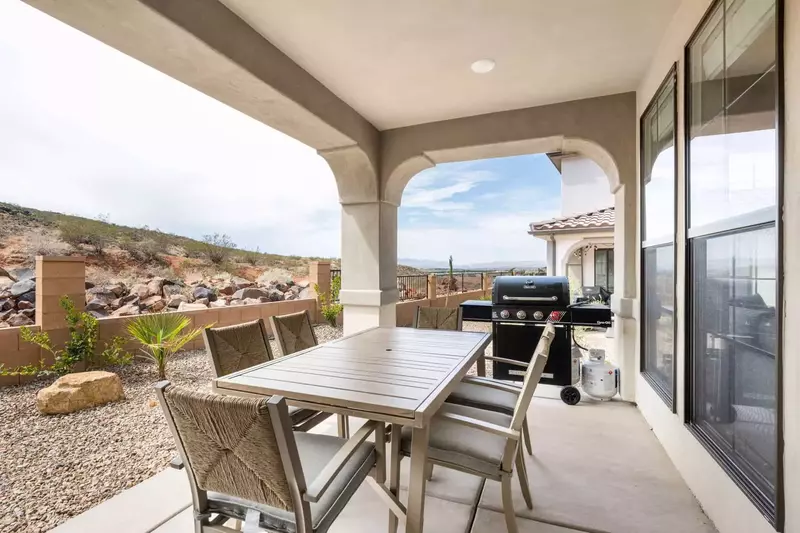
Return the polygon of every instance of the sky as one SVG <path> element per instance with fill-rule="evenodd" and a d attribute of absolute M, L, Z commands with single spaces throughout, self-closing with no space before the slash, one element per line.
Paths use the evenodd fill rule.
<path fill-rule="evenodd" d="M 88 217 L 107 216 L 112 223 L 153 228 L 195 238 L 211 233 L 227 233 L 240 247 L 281 254 L 333 257 L 340 256 L 340 211 L 334 177 L 326 162 L 311 148 L 59 22 L 17 0 L 0 0 L 0 185 L 0 201 Z M 440 165 L 414 176 L 405 191 L 399 213 L 398 257 L 442 261 L 452 254 L 457 263 L 544 260 L 546 243 L 527 234 L 528 223 L 557 216 L 560 211 L 560 180 L 557 172 L 545 155 L 527 156 Z"/>

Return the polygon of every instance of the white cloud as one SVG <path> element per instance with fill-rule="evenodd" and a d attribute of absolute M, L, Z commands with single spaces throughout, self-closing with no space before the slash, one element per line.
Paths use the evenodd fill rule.
<path fill-rule="evenodd" d="M 406 188 L 403 195 L 402 202 L 402 207 L 421 208 L 438 211 L 470 210 L 474 205 L 470 202 L 463 202 L 449 201 L 456 195 L 468 193 L 481 183 L 499 179 L 493 173 L 481 170 L 469 170 L 469 165 L 459 165 L 458 169 L 443 167 L 436 167 L 426 170 L 415 176 Z"/>
<path fill-rule="evenodd" d="M 4 72 L 0 95 L 0 200 L 33 207 L 90 216 L 108 212 L 113 222 L 136 226 L 146 225 L 193 237 L 212 232 L 229 233 L 237 244 L 277 253 L 339 256 L 340 234 L 338 195 L 332 171 L 314 150 L 18 2 L 0 0 L 0 70 Z"/>

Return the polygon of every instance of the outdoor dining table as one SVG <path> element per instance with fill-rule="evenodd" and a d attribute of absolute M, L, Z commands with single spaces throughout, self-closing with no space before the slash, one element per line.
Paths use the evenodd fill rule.
<path fill-rule="evenodd" d="M 375 484 L 391 511 L 390 521 L 396 514 L 405 519 L 405 532 L 422 533 L 427 476 L 425 467 L 428 452 L 430 421 L 441 405 L 474 363 L 481 358 L 492 336 L 488 333 L 386 327 L 377 327 L 346 336 L 340 339 L 258 365 L 214 380 L 213 388 L 219 394 L 261 395 L 265 396 L 278 395 L 285 397 L 288 403 L 301 407 L 392 424 L 389 482 L 388 487 Z M 407 507 L 398 502 L 400 468 L 393 467 L 400 462 L 394 460 L 400 452 L 401 426 L 412 427 L 411 461 Z"/>

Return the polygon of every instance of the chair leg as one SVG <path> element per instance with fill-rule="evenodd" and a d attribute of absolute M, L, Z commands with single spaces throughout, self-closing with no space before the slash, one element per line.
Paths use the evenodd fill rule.
<path fill-rule="evenodd" d="M 524 462 L 524 458 L 521 448 L 516 455 L 516 464 L 517 474 L 522 494 L 528 509 L 533 509 L 532 501 L 528 477 L 527 476 L 526 466 Z"/>
<path fill-rule="evenodd" d="M 504 474 L 501 479 L 502 491 L 502 500 L 505 517 L 508 533 L 518 533 L 516 518 L 513 505 L 511 483 L 511 476 Z"/>
<path fill-rule="evenodd" d="M 345 438 L 349 439 L 350 435 L 349 426 L 349 420 L 348 416 L 344 415 L 337 415 L 338 421 L 338 437 Z"/>
<path fill-rule="evenodd" d="M 434 467 L 433 463 L 429 462 L 426 465 L 426 473 L 425 475 L 427 480 L 431 480 L 433 476 L 433 471 Z"/>
<path fill-rule="evenodd" d="M 532 446 L 531 442 L 528 421 L 526 416 L 522 426 L 523 436 L 523 440 L 528 454 L 532 456 Z"/>

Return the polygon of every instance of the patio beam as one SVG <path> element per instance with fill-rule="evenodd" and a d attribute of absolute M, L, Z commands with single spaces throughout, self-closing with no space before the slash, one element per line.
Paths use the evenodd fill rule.
<path fill-rule="evenodd" d="M 175 0 L 87 0 L 79 2 L 66 2 L 58 0 L 24 0 L 28 4 L 118 50 L 318 150 L 357 145 L 376 163 L 379 141 L 378 131 L 359 114 L 217 0 L 194 0 L 190 2 Z"/>

